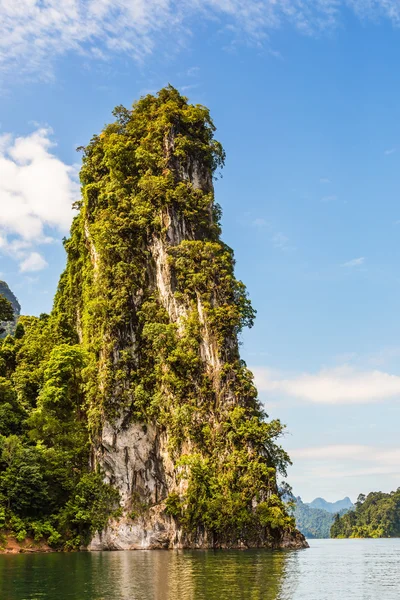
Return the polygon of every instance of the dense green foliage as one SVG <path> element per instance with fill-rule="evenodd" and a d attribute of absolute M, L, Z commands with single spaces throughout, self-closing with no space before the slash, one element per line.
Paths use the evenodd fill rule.
<path fill-rule="evenodd" d="M 225 162 L 222 146 L 214 140 L 214 126 L 206 107 L 190 105 L 172 86 L 137 102 L 131 111 L 119 106 L 113 113 L 117 119 L 83 149 L 82 199 L 65 248 L 69 256 L 50 317 L 21 318 L 14 338 L 7 336 L 1 347 L 0 425 L 1 441 L 0 490 L 6 525 L 22 536 L 26 532 L 46 531 L 52 541 L 77 546 L 102 527 L 116 505 L 117 494 L 102 482 L 101 474 L 89 471 L 89 452 L 97 445 L 104 422 L 123 416 L 125 427 L 131 422 L 151 423 L 167 434 L 170 454 L 175 463 L 177 481 L 185 483 L 164 500 L 166 513 L 176 519 L 188 533 L 206 529 L 221 540 L 271 539 L 295 527 L 277 491 L 276 471 L 284 473 L 290 458 L 276 442 L 284 428 L 278 420 L 266 422 L 251 376 L 239 355 L 237 337 L 243 327 L 252 325 L 255 315 L 243 284 L 235 278 L 233 252 L 220 240 L 219 207 L 213 204 L 212 174 Z M 167 270 L 173 296 L 182 309 L 179 319 L 172 319 L 157 289 L 155 258 L 160 246 L 167 251 L 162 269 Z M 214 355 L 215 369 L 205 362 L 201 349 L 205 338 Z M 202 186 L 190 183 L 197 176 Z"/>
<path fill-rule="evenodd" d="M 4 297 L 5 296 L 0 295 L 0 335 L 5 332 L 5 328 L 1 324 L 3 322 L 11 322 L 14 318 L 14 311 L 11 302 Z"/>
<path fill-rule="evenodd" d="M 390 493 L 372 492 L 366 496 L 361 493 L 355 505 L 355 510 L 347 513 L 341 516 L 337 515 L 331 528 L 331 537 L 336 538 L 370 538 L 393 537 L 400 537 L 400 488 Z"/>
<path fill-rule="evenodd" d="M 117 505 L 118 494 L 103 482 L 100 473 L 89 473 L 89 441 L 85 411 L 83 372 L 85 364 L 84 352 L 79 347 L 65 344 L 55 336 L 53 318 L 43 315 L 39 318 L 21 317 L 14 337 L 8 336 L 0 344 L 0 546 L 3 532 L 12 531 L 20 541 L 29 536 L 36 540 L 45 539 L 52 545 L 74 548 L 86 543 L 94 531 L 102 528 Z"/>

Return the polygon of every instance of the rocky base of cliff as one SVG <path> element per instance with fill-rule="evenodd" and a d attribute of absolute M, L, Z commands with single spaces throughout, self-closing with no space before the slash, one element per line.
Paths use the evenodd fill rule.
<path fill-rule="evenodd" d="M 221 541 L 203 531 L 199 531 L 192 535 L 187 535 L 178 527 L 173 519 L 156 512 L 145 517 L 141 517 L 133 521 L 126 516 L 118 520 L 111 520 L 107 528 L 100 534 L 96 534 L 93 538 L 87 549 L 91 551 L 117 550 L 182 549 L 241 549 L 258 548 L 281 549 L 300 549 L 309 547 L 305 537 L 298 531 L 291 532 L 285 531 L 280 536 L 267 538 L 260 536 L 252 541 L 243 542 L 239 540 L 231 542 Z"/>

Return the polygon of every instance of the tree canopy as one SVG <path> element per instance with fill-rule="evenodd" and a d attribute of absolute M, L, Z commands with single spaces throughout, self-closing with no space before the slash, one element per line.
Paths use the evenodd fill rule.
<path fill-rule="evenodd" d="M 355 505 L 355 510 L 347 513 L 341 516 L 336 515 L 331 528 L 331 537 L 336 538 L 370 538 L 393 537 L 400 537 L 400 487 L 397 490 L 389 493 L 377 492 L 372 492 L 366 496 L 364 494 L 360 494 Z"/>

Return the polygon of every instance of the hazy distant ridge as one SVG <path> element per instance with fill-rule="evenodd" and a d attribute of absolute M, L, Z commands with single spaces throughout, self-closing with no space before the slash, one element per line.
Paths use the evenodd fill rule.
<path fill-rule="evenodd" d="M 349 510 L 353 510 L 353 505 L 350 499 L 347 497 L 342 500 L 331 503 L 321 498 L 316 498 L 312 503 L 303 503 L 300 497 L 296 497 L 295 504 L 294 515 L 298 529 L 308 538 L 330 538 L 330 530 L 335 518 L 336 513 L 342 515 Z"/>
<path fill-rule="evenodd" d="M 306 503 L 310 508 L 324 510 L 330 513 L 334 514 L 339 512 L 345 509 L 348 510 L 354 508 L 354 506 L 349 497 L 345 497 L 344 499 L 333 502 L 329 502 L 322 498 L 318 497 L 311 502 L 310 503 Z"/>

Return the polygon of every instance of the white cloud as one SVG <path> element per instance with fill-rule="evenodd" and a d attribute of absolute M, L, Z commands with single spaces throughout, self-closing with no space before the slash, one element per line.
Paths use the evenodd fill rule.
<path fill-rule="evenodd" d="M 330 179 L 325 177 L 321 177 L 319 180 L 320 183 L 323 184 L 329 184 L 331 183 Z"/>
<path fill-rule="evenodd" d="M 360 492 L 368 493 L 372 491 L 382 490 L 388 492 L 397 488 L 400 477 L 400 447 L 353 444 L 339 444 L 337 445 L 304 447 L 291 449 L 289 453 L 294 463 L 290 470 L 289 481 L 294 487 L 295 492 L 300 493 L 304 501 L 310 501 L 318 495 L 334 501 L 341 497 L 349 495 L 354 501 Z"/>
<path fill-rule="evenodd" d="M 384 154 L 387 155 L 387 156 L 392 154 L 396 152 L 396 148 L 393 148 L 385 150 Z"/>
<path fill-rule="evenodd" d="M 59 233 L 67 233 L 73 215 L 71 205 L 80 193 L 75 179 L 76 169 L 72 166 L 66 165 L 52 153 L 51 129 L 42 128 L 24 137 L 15 137 L 9 134 L 0 135 L 0 208 L 1 212 L 0 233 L 0 252 L 7 254 L 20 261 L 20 270 L 23 272 L 42 269 L 46 264 L 37 252 L 32 253 L 32 248 L 37 245 L 51 242 L 52 238 L 48 234 L 50 230 Z"/>
<path fill-rule="evenodd" d="M 336 26 L 341 22 L 341 12 L 349 7 L 362 18 L 387 17 L 397 26 L 400 22 L 400 6 L 397 0 L 292 0 L 189 0 L 62 0 L 18 0 L 0 0 L 0 70 L 12 73 L 16 64 L 25 71 L 45 77 L 51 75 L 51 64 L 55 57 L 69 52 L 82 53 L 94 59 L 100 60 L 111 54 L 128 54 L 139 61 L 153 52 L 156 44 L 165 43 L 167 36 L 176 47 L 178 41 L 190 34 L 191 26 L 200 18 L 209 19 L 224 18 L 226 31 L 231 31 L 235 35 L 241 33 L 258 42 L 266 38 L 270 31 L 289 24 L 304 34 L 317 33 Z"/>
<path fill-rule="evenodd" d="M 20 272 L 34 272 L 39 271 L 43 269 L 49 265 L 44 258 L 37 252 L 31 252 L 20 264 Z"/>
<path fill-rule="evenodd" d="M 371 455 L 375 455 L 370 451 L 370 447 L 365 445 L 359 445 L 343 444 L 341 445 L 318 446 L 295 449 L 291 450 L 291 454 L 293 458 L 300 459 L 332 460 L 335 461 L 343 459 L 360 459 L 365 460 L 369 459 Z"/>
<path fill-rule="evenodd" d="M 352 477 L 370 475 L 387 475 L 399 473 L 400 447 L 386 447 L 370 445 L 342 444 L 325 446 L 316 446 L 294 449 L 290 451 L 291 458 L 295 461 L 298 469 L 303 466 L 303 477 L 312 476 L 318 478 L 328 477 L 337 478 Z M 306 471 L 304 469 L 307 464 Z"/>
<path fill-rule="evenodd" d="M 259 390 L 268 393 L 280 393 L 286 396 L 300 399 L 307 402 L 330 405 L 345 404 L 362 404 L 379 402 L 389 398 L 400 397 L 400 377 L 378 370 L 362 371 L 346 365 L 340 367 L 324 369 L 315 374 L 305 373 L 288 377 L 280 373 L 267 368 L 253 368 L 256 384 Z"/>
<path fill-rule="evenodd" d="M 343 267 L 350 268 L 357 267 L 363 265 L 365 261 L 365 257 L 360 257 L 348 261 L 342 264 Z"/>

